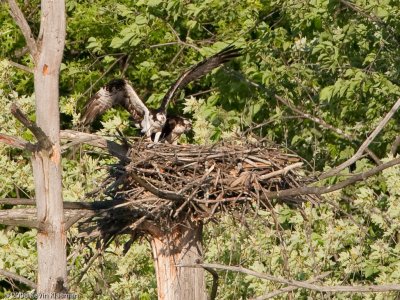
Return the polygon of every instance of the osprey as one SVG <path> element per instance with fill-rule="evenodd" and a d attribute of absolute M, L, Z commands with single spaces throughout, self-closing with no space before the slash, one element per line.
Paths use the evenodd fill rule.
<path fill-rule="evenodd" d="M 102 114 L 107 110 L 114 106 L 119 105 L 125 108 L 130 114 L 137 125 L 146 136 L 150 138 L 154 135 L 154 142 L 158 142 L 161 136 L 169 143 L 175 142 L 181 134 L 191 129 L 191 122 L 183 117 L 167 117 L 167 109 L 170 102 L 176 96 L 179 91 L 189 83 L 201 77 L 214 69 L 236 57 L 240 56 L 240 50 L 230 46 L 218 53 L 204 60 L 192 67 L 178 78 L 176 82 L 169 89 L 163 99 L 160 106 L 156 109 L 151 109 L 146 106 L 137 94 L 130 83 L 124 79 L 116 79 L 112 80 L 98 91 L 86 104 L 81 119 L 81 124 L 86 126 L 92 123 L 96 117 Z"/>

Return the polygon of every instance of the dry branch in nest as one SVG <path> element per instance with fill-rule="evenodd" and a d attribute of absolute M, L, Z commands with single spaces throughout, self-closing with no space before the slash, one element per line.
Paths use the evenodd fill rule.
<path fill-rule="evenodd" d="M 145 221 L 155 223 L 159 226 L 174 220 L 174 222 L 208 220 L 220 212 L 235 212 L 257 207 L 261 203 L 269 203 L 265 192 L 285 190 L 303 185 L 306 177 L 301 167 L 303 163 L 297 155 L 287 153 L 276 147 L 269 147 L 262 144 L 250 144 L 237 145 L 224 143 L 209 146 L 191 145 L 176 145 L 147 143 L 136 139 L 132 143 L 128 153 L 129 163 L 120 163 L 112 166 L 106 193 L 114 199 L 127 201 L 123 208 L 107 213 L 106 218 L 101 218 L 100 231 L 114 234 L 122 231 L 142 228 L 141 224 Z M 307 200 L 312 200 L 312 196 L 304 195 L 283 200 L 297 204 Z"/>

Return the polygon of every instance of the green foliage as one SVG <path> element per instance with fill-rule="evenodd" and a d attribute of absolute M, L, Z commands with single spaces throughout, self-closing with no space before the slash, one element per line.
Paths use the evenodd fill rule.
<path fill-rule="evenodd" d="M 310 204 L 303 205 L 303 213 L 286 205 L 274 204 L 274 211 L 259 211 L 246 217 L 242 224 L 233 223 L 231 218 L 224 218 L 216 227 L 215 225 L 207 231 L 207 247 L 206 260 L 231 265 L 240 265 L 262 273 L 272 274 L 277 277 L 290 278 L 298 280 L 306 280 L 328 271 L 332 273 L 323 280 L 326 285 L 344 285 L 397 283 L 400 278 L 400 266 L 398 260 L 400 249 L 398 245 L 400 208 L 397 201 L 400 190 L 400 167 L 395 167 L 384 171 L 382 175 L 368 181 L 368 187 L 361 185 L 352 191 L 353 197 L 346 196 L 347 191 L 331 193 L 327 198 L 339 207 L 324 202 L 316 207 Z M 224 277 L 224 283 L 221 287 L 219 299 L 245 299 L 282 288 L 280 284 L 262 280 L 240 274 L 228 272 Z M 351 294 L 341 293 L 335 295 L 335 299 L 395 299 L 396 293 L 368 294 Z M 299 290 L 292 293 L 293 299 L 319 299 L 320 293 Z M 374 187 L 383 182 L 388 185 L 388 192 L 382 192 Z M 287 299 L 287 294 L 283 294 L 279 299 Z M 275 213 L 276 223 L 272 215 Z"/>
<path fill-rule="evenodd" d="M 350 157 L 399 96 L 400 7 L 394 1 L 354 0 L 349 7 L 346 1 L 249 0 L 163 1 L 157 0 L 87 1 L 67 0 L 67 40 L 60 81 L 61 128 L 72 128 L 76 126 L 83 103 L 104 83 L 115 77 L 129 77 L 137 91 L 150 106 L 156 107 L 166 91 L 182 72 L 195 63 L 232 43 L 244 48 L 242 57 L 187 87 L 173 105 L 170 112 L 181 113 L 194 120 L 193 137 L 185 137 L 185 142 L 212 143 L 221 139 L 234 139 L 250 126 L 265 123 L 253 132 L 297 152 L 319 170 L 335 165 Z M 328 202 L 315 207 L 309 204 L 304 206 L 305 220 L 298 210 L 275 203 L 275 216 L 266 210 L 246 217 L 246 226 L 240 226 L 227 217 L 218 225 L 209 225 L 205 242 L 208 261 L 242 265 L 271 275 L 305 280 L 325 271 L 333 271 L 324 281 L 328 284 L 379 284 L 399 281 L 398 246 L 400 208 L 396 200 L 400 191 L 399 169 L 395 167 L 367 182 L 327 196 Z M 156 294 L 153 270 L 148 247 L 141 243 L 134 244 L 125 255 L 117 241 L 88 271 L 81 282 L 71 284 L 72 290 L 89 299 L 127 298 L 154 299 Z M 28 54 L 23 54 L 24 40 L 13 20 L 9 17 L 6 4 L 0 2 L 0 107 L 0 131 L 34 142 L 34 137 L 9 114 L 10 103 L 16 102 L 31 119 L 35 119 L 32 75 L 10 65 L 10 60 L 33 68 L 32 60 Z M 84 147 L 63 154 L 64 198 L 69 201 L 82 200 L 86 193 L 96 188 L 106 173 L 104 166 L 113 161 Z M 0 197 L 34 197 L 33 182 L 27 153 L 0 145 Z M 0 230 L 0 267 L 19 273 L 33 280 L 35 265 L 34 233 Z M 228 273 L 221 277 L 219 299 L 249 298 L 280 287 L 279 285 L 239 274 Z M 102 134 L 114 136 L 117 128 L 127 134 L 135 134 L 124 112 L 117 109 L 104 115 L 94 128 Z M 300 109 L 355 137 L 357 141 L 351 141 L 304 118 L 300 118 L 288 107 L 275 100 L 276 93 Z M 391 143 L 399 131 L 397 115 L 370 147 L 380 157 L 386 157 Z M 39 30 L 39 13 L 32 13 L 40 5 L 38 0 L 19 2 L 35 35 Z M 69 262 L 72 267 L 70 277 L 75 278 L 88 262 L 90 250 L 86 249 Z M 395 295 L 382 294 L 357 296 L 336 294 L 336 299 L 387 299 Z M 299 289 L 292 294 L 295 299 L 314 299 L 323 296 Z M 355 173 L 370 168 L 367 159 L 357 162 Z M 0 297 L 12 287 L 0 281 Z M 106 295 L 99 295 L 105 290 L 111 291 Z M 72 243 L 70 253 L 77 246 Z"/>

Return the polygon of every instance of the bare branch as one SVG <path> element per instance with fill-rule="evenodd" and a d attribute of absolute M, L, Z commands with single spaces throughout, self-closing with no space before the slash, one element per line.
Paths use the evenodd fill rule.
<path fill-rule="evenodd" d="M 40 127 L 39 127 L 33 122 L 28 119 L 23 112 L 19 109 L 15 103 L 14 102 L 11 106 L 11 112 L 14 116 L 17 119 L 26 127 L 32 132 L 38 141 L 39 147 L 42 149 L 50 151 L 52 147 L 52 144 L 50 140 Z"/>
<path fill-rule="evenodd" d="M 287 286 L 289 287 L 282 288 L 266 294 L 256 298 L 251 299 L 254 300 L 263 300 L 273 298 L 281 294 L 290 292 L 295 290 L 299 288 L 300 287 L 292 286 Z M 306 281 L 304 282 L 309 283 L 313 283 L 319 281 L 324 278 L 328 276 L 332 272 L 326 272 L 324 273 Z"/>
<path fill-rule="evenodd" d="M 328 171 L 320 176 L 321 179 L 327 178 L 335 175 L 345 168 L 349 166 L 358 160 L 362 155 L 369 145 L 376 137 L 389 121 L 397 110 L 399 109 L 400 105 L 400 97 L 386 115 L 379 123 L 375 129 L 367 138 L 363 143 L 355 154 L 349 159 L 340 165 Z"/>
<path fill-rule="evenodd" d="M 177 267 L 202 268 L 210 268 L 238 272 L 246 274 L 271 281 L 298 287 L 300 288 L 304 288 L 320 292 L 347 292 L 351 293 L 370 292 L 381 292 L 396 291 L 400 291 L 400 285 L 398 284 L 375 285 L 365 286 L 323 286 L 301 281 L 294 280 L 275 277 L 270 275 L 253 271 L 242 267 L 228 266 L 223 265 L 219 264 L 207 264 L 196 264 L 192 265 L 188 264 L 184 265 L 177 265 Z"/>
<path fill-rule="evenodd" d="M 354 183 L 360 181 L 364 180 L 378 173 L 387 168 L 400 164 L 400 158 L 397 158 L 385 163 L 378 166 L 365 172 L 354 175 L 347 179 L 343 181 L 333 185 L 325 187 L 308 187 L 310 186 L 296 188 L 292 188 L 280 191 L 272 192 L 266 192 L 265 195 L 268 198 L 282 198 L 291 196 L 308 195 L 312 194 L 316 195 L 320 195 L 335 191 L 341 189 Z"/>
<path fill-rule="evenodd" d="M 8 0 L 8 2 L 10 9 L 10 13 L 12 17 L 15 21 L 21 30 L 23 34 L 30 52 L 35 61 L 38 53 L 38 49 L 37 44 L 33 35 L 30 27 L 28 23 L 18 5 L 15 0 Z"/>
<path fill-rule="evenodd" d="M 288 107 L 302 117 L 310 120 L 325 129 L 330 130 L 336 133 L 337 135 L 346 139 L 353 142 L 357 140 L 355 136 L 347 134 L 344 131 L 329 124 L 322 119 L 310 114 L 304 112 L 297 107 L 292 104 L 286 99 L 278 95 L 275 95 L 275 98 L 286 106 Z M 365 151 L 375 162 L 378 166 L 382 163 L 376 155 L 367 147 Z"/>
<path fill-rule="evenodd" d="M 23 140 L 23 139 L 8 135 L 0 133 L 0 143 L 4 143 L 4 144 L 23 150 L 35 151 L 35 146 L 27 141 Z"/>
<path fill-rule="evenodd" d="M 279 95 L 275 95 L 276 99 L 291 109 L 299 115 L 314 122 L 319 125 L 323 128 L 331 130 L 340 136 L 354 142 L 356 139 L 355 137 L 347 134 L 342 130 L 331 125 L 327 123 L 322 119 L 310 114 L 304 112 L 293 105 L 288 101 Z M 267 94 L 267 89 L 262 85 L 245 78 L 240 74 L 232 70 L 225 68 L 223 69 L 228 72 L 243 80 L 251 86 L 261 90 Z M 377 165 L 380 165 L 381 163 L 380 159 L 368 148 L 369 143 L 363 150 L 374 160 Z"/>
<path fill-rule="evenodd" d="M 33 74 L 34 70 L 26 66 L 12 61 L 8 61 L 9 64 L 17 68 L 29 73 Z"/>
<path fill-rule="evenodd" d="M 62 146 L 62 150 L 64 151 L 69 148 L 81 144 L 88 144 L 97 147 L 105 149 L 112 155 L 124 161 L 128 161 L 127 153 L 128 149 L 124 146 L 100 136 L 95 134 L 86 133 L 77 131 L 69 130 L 61 130 L 60 133 L 60 138 L 63 140 L 71 140 L 71 142 Z"/>
<path fill-rule="evenodd" d="M 37 287 L 35 283 L 28 279 L 22 276 L 12 272 L 0 269 L 0 276 L 3 276 L 19 282 L 24 284 L 29 287 L 33 289 L 36 289 Z"/>
<path fill-rule="evenodd" d="M 103 201 L 87 202 L 83 201 L 79 202 L 80 201 L 64 201 L 63 204 L 64 209 L 79 210 L 89 210 L 94 211 L 107 209 L 115 207 L 121 204 L 126 203 L 126 201 L 118 200 L 105 200 Z M 5 198 L 0 200 L 0 205 L 9 205 L 16 206 L 21 205 L 32 206 L 36 206 L 36 200 L 27 198 Z"/>

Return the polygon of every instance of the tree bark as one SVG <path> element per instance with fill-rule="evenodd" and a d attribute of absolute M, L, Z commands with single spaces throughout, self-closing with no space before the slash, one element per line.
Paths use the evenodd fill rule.
<path fill-rule="evenodd" d="M 151 232 L 151 243 L 156 273 L 157 278 L 158 300 L 186 300 L 190 299 L 203 300 L 207 299 L 205 287 L 205 278 L 204 269 L 200 268 L 195 269 L 187 268 L 180 268 L 175 265 L 184 264 L 197 263 L 203 260 L 202 245 L 202 223 L 198 222 L 189 225 L 183 224 L 174 225 L 168 233 L 161 233 L 159 230 Z"/>
<path fill-rule="evenodd" d="M 60 126 L 59 109 L 59 75 L 65 40 L 65 5 L 64 0 L 41 0 L 41 26 L 38 41 L 38 52 L 35 58 L 34 81 L 36 104 L 36 123 L 48 137 L 52 145 L 50 149 L 40 148 L 33 153 L 32 160 L 37 206 L 37 213 L 39 229 L 37 239 L 38 261 L 38 293 L 65 292 L 67 280 L 66 251 L 66 238 L 63 209 L 61 170 L 61 156 L 59 130 Z"/>

